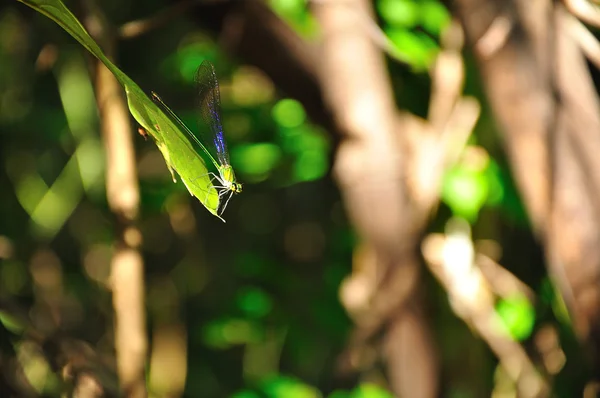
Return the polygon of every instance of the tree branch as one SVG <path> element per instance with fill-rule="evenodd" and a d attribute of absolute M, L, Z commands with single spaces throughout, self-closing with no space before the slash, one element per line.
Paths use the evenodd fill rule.
<path fill-rule="evenodd" d="M 122 89 L 113 75 L 103 64 L 97 61 L 96 80 L 96 96 L 101 120 L 107 160 L 107 169 L 106 184 L 109 207 L 116 216 L 118 233 L 111 265 L 111 274 L 110 278 L 113 295 L 113 304 L 115 315 L 115 344 L 118 371 L 121 387 L 128 397 L 146 397 L 145 368 L 147 353 L 147 343 L 144 298 L 144 278 L 143 261 L 138 249 L 141 244 L 141 235 L 136 225 L 139 208 L 139 190 L 129 114 Z M 90 9 L 88 23 L 90 33 L 102 46 L 109 57 L 113 54 L 115 45 L 111 31 L 100 10 L 89 2 Z"/>
<path fill-rule="evenodd" d="M 569 11 L 576 17 L 580 19 L 586 23 L 596 27 L 600 27 L 600 6 L 593 4 L 587 0 L 564 0 L 564 3 Z"/>
<path fill-rule="evenodd" d="M 575 328 L 581 340 L 590 344 L 596 366 L 600 369 L 600 238 L 598 230 L 600 219 L 600 163 L 597 155 L 600 151 L 600 140 L 597 135 L 588 133 L 600 129 L 599 100 L 579 43 L 573 39 L 573 26 L 561 4 L 550 2 L 532 2 L 525 0 L 514 0 L 500 3 L 490 0 L 455 0 L 457 15 L 461 18 L 468 40 L 472 44 L 477 43 L 495 18 L 508 13 L 515 27 L 503 46 L 488 58 L 476 53 L 483 80 L 492 108 L 502 130 L 502 134 L 514 174 L 536 234 L 544 244 L 549 270 L 565 301 L 573 318 Z"/>
<path fill-rule="evenodd" d="M 412 213 L 405 186 L 403 170 L 405 147 L 397 131 L 397 117 L 390 83 L 383 56 L 364 29 L 355 29 L 360 20 L 357 15 L 372 18 L 369 1 L 355 0 L 342 3 L 330 2 L 314 4 L 314 11 L 322 29 L 321 84 L 327 101 L 345 136 L 339 147 L 334 171 L 349 214 L 364 242 L 365 250 L 370 253 L 357 268 L 374 275 L 375 281 L 371 302 L 364 314 L 356 319 L 358 323 L 351 350 L 360 349 L 376 325 L 383 325 L 385 359 L 388 364 L 388 375 L 392 389 L 397 396 L 434 397 L 437 393 L 437 363 L 424 319 L 419 309 L 421 305 L 417 295 L 419 265 L 414 253 L 422 213 Z M 404 354 L 410 349 L 420 360 L 407 367 L 409 358 Z M 395 340 L 396 333 L 401 333 L 403 339 Z M 405 311 L 409 307 L 417 311 Z"/>

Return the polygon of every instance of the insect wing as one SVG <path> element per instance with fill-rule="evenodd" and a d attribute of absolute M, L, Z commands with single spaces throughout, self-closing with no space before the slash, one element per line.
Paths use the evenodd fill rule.
<path fill-rule="evenodd" d="M 203 124 L 210 129 L 212 145 L 208 145 L 214 148 L 216 157 L 222 166 L 230 164 L 227 147 L 223 133 L 223 129 L 221 119 L 221 108 L 219 87 L 214 67 L 211 62 L 205 60 L 198 68 L 196 73 L 195 80 L 197 85 L 200 113 Z M 200 130 L 203 130 L 201 126 Z"/>

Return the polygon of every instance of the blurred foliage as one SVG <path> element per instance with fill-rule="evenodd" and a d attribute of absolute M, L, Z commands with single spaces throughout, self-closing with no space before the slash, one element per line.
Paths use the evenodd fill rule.
<path fill-rule="evenodd" d="M 524 295 L 514 295 L 512 296 L 501 300 L 497 303 L 496 310 L 506 328 L 513 338 L 520 341 L 530 337 L 532 331 L 535 323 L 535 311 L 529 300 Z"/>
<path fill-rule="evenodd" d="M 473 223 L 477 220 L 478 213 L 485 204 L 492 206 L 500 205 L 504 198 L 504 188 L 502 184 L 499 167 L 483 148 L 476 146 L 468 146 L 464 151 L 463 156 L 459 162 L 447 170 L 444 177 L 441 194 L 441 198 L 450 208 L 454 215 L 463 217 Z"/>
<path fill-rule="evenodd" d="M 378 12 L 383 22 L 383 30 L 394 45 L 398 57 L 407 63 L 416 71 L 425 71 L 435 58 L 439 48 L 439 39 L 441 34 L 450 21 L 450 15 L 444 6 L 439 1 L 401 0 L 380 0 L 376 2 Z"/>
<path fill-rule="evenodd" d="M 306 39 L 315 38 L 318 33 L 318 26 L 314 18 L 308 8 L 308 0 L 268 0 L 268 2 L 274 12 L 276 13 L 294 29 Z"/>
<path fill-rule="evenodd" d="M 282 94 L 263 72 L 221 52 L 218 40 L 184 14 L 175 21 L 140 37 L 117 43 L 116 64 L 146 91 L 156 90 L 189 127 L 197 126 L 193 75 L 202 59 L 214 62 L 220 78 L 224 125 L 233 163 L 245 192 L 233 198 L 226 212 L 227 224 L 222 224 L 203 209 L 181 183 L 173 184 L 159 151 L 132 129 L 140 178 L 142 250 L 146 267 L 148 323 L 152 354 L 149 377 L 152 396 L 166 396 L 176 379 L 161 379 L 162 354 L 177 364 L 184 397 L 276 397 L 389 398 L 381 371 L 376 368 L 344 390 L 330 387 L 336 378 L 335 363 L 353 326 L 339 300 L 339 284 L 352 270 L 352 252 L 357 241 L 330 173 L 334 148 L 330 134 L 309 120 L 303 104 Z M 105 157 L 90 71 L 91 57 L 55 24 L 14 1 L 0 6 L 0 298 L 8 297 L 26 308 L 39 331 L 50 334 L 60 332 L 89 343 L 102 356 L 112 356 L 112 312 L 109 279 L 115 219 L 107 207 L 104 189 Z M 580 358 L 565 307 L 547 277 L 539 246 L 535 241 L 498 140 L 496 128 L 484 102 L 484 112 L 471 141 L 456 164 L 445 172 L 441 205 L 427 232 L 440 232 L 451 217 L 463 217 L 472 224 L 473 240 L 493 240 L 503 250 L 498 261 L 531 287 L 541 299 L 533 305 L 519 297 L 498 302 L 497 313 L 507 330 L 531 349 L 537 332 L 546 324 L 557 327 L 567 357 Z M 427 70 L 439 48 L 440 36 L 451 17 L 440 1 L 376 0 L 374 21 L 393 43 L 403 64 L 389 58 L 390 75 L 399 107 L 419 115 L 425 115 L 430 84 Z M 498 363 L 478 337 L 452 313 L 445 291 L 427 275 L 423 289 L 441 358 L 446 397 L 490 396 Z M 18 319 L 0 311 L 0 327 L 11 334 L 7 341 L 36 392 L 55 396 L 61 387 L 45 356 L 24 336 Z M 319 29 L 306 0 L 268 0 L 270 8 L 306 40 L 318 39 Z M 98 3 L 114 24 L 146 17 L 168 5 L 161 1 L 109 1 Z M 584 373 L 568 364 L 559 373 L 557 391 L 577 391 Z M 482 98 L 473 64 L 467 64 L 467 91 Z"/>

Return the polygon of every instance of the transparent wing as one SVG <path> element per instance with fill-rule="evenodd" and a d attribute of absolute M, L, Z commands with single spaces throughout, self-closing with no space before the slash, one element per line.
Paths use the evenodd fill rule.
<path fill-rule="evenodd" d="M 206 59 L 198 68 L 196 73 L 195 80 L 197 86 L 200 115 L 204 125 L 210 129 L 211 138 L 209 147 L 214 148 L 216 156 L 222 166 L 230 164 L 227 147 L 223 133 L 223 129 L 221 119 L 221 110 L 219 86 L 213 64 Z M 202 125 L 200 130 L 203 130 Z"/>
<path fill-rule="evenodd" d="M 160 107 L 171 119 L 187 136 L 190 139 L 198 145 L 210 159 L 218 170 L 219 166 L 220 166 L 214 158 L 214 155 L 207 149 L 206 145 L 197 138 L 189 129 L 183 122 L 162 100 L 155 92 L 152 92 L 152 98 Z"/>

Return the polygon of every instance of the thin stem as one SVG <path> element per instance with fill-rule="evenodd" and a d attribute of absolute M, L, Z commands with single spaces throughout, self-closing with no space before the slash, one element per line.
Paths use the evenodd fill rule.
<path fill-rule="evenodd" d="M 117 230 L 114 254 L 111 263 L 111 281 L 115 322 L 115 347 L 118 373 L 121 387 L 127 397 L 147 397 L 145 382 L 145 369 L 147 350 L 146 322 L 144 300 L 144 264 L 138 248 L 141 244 L 141 234 L 136 225 L 139 209 L 140 198 L 134 150 L 128 110 L 121 87 L 113 74 L 102 64 L 98 63 L 96 73 L 96 94 L 107 161 L 106 187 L 109 207 L 116 216 Z M 90 17 L 95 23 L 94 36 L 107 52 L 109 58 L 114 51 L 115 42 L 101 10 L 92 2 L 87 2 Z"/>

